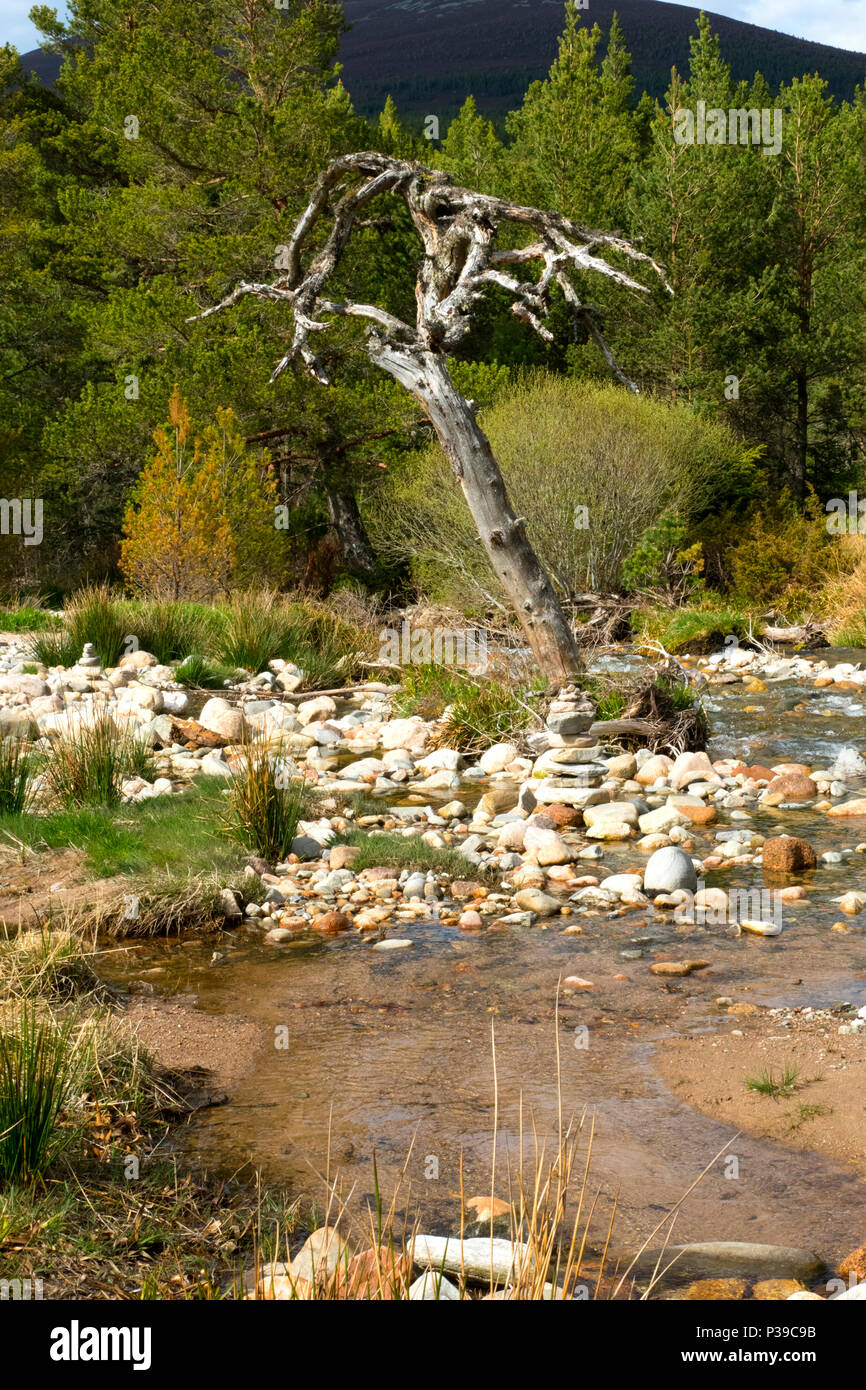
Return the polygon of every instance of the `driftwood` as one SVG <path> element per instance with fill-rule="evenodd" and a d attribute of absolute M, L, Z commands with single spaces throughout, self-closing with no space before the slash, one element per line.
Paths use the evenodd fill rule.
<path fill-rule="evenodd" d="M 330 381 L 310 342 L 336 315 L 369 320 L 366 348 L 371 361 L 392 376 L 418 400 L 432 424 L 465 497 L 489 561 L 518 618 L 539 668 L 557 684 L 569 678 L 581 665 L 577 643 L 555 591 L 528 538 L 524 519 L 515 515 L 497 460 L 469 402 L 454 386 L 446 361 L 473 330 L 477 304 L 492 289 L 506 292 L 514 315 L 549 342 L 554 336 L 546 325 L 554 286 L 595 343 L 616 377 L 633 392 L 638 390 L 617 365 L 602 334 L 598 312 L 580 296 L 569 272 L 600 274 L 624 289 L 646 293 L 648 288 L 603 257 L 610 250 L 634 264 L 653 269 L 671 294 L 660 265 L 621 237 L 590 230 L 569 218 L 455 186 L 444 172 L 369 150 L 339 157 L 321 174 L 286 246 L 286 270 L 269 283 L 243 281 L 223 300 L 192 318 L 204 319 L 250 295 L 290 307 L 294 323 L 291 345 L 274 370 L 273 380 L 297 357 L 323 385 Z M 401 198 L 424 245 L 416 282 L 415 324 L 406 323 L 379 306 L 331 299 L 329 291 L 355 226 L 362 222 L 369 204 L 387 193 Z M 304 255 L 309 237 L 327 217 L 330 230 L 305 268 Z M 496 245 L 501 226 L 506 228 L 505 245 Z"/>
<path fill-rule="evenodd" d="M 622 737 L 642 737 L 651 738 L 657 731 L 657 726 L 653 721 L 637 718 L 622 718 L 611 720 L 593 722 L 589 730 L 589 734 L 604 739 L 614 739 Z"/>
<path fill-rule="evenodd" d="M 799 645 L 807 642 L 819 645 L 829 645 L 821 626 L 810 621 L 804 624 L 785 627 L 780 627 L 765 625 L 761 632 L 761 638 L 774 643 L 795 644 Z"/>

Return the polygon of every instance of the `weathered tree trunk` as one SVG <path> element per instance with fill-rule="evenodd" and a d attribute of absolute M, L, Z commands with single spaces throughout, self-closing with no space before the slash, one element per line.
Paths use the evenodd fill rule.
<path fill-rule="evenodd" d="M 554 337 L 543 321 L 551 310 L 551 289 L 557 285 L 576 319 L 584 325 L 618 378 L 634 392 L 638 388 L 617 366 L 600 330 L 596 311 L 582 300 L 566 269 L 597 273 L 628 289 L 646 292 L 647 287 L 604 259 L 602 248 L 653 268 L 672 294 L 661 267 L 652 258 L 619 236 L 591 230 L 565 217 L 455 186 L 446 173 L 372 150 L 337 157 L 320 176 L 289 241 L 286 269 L 272 284 L 243 281 L 218 304 L 191 317 L 204 319 L 249 295 L 291 304 L 294 323 L 292 343 L 273 371 L 272 381 L 298 357 L 321 383 L 328 385 L 327 374 L 309 339 L 329 327 L 322 315 L 361 317 L 375 325 L 367 340 L 368 355 L 418 399 L 434 427 L 462 489 L 492 567 L 514 607 L 540 669 L 556 683 L 570 678 L 580 667 L 577 643 L 548 577 L 530 545 L 523 521 L 515 516 L 492 449 L 467 402 L 454 387 L 445 362 L 472 329 L 475 304 L 494 285 L 513 296 L 512 312 L 548 342 Z M 424 247 L 416 282 L 416 321 L 413 327 L 377 305 L 333 300 L 326 292 L 363 211 L 386 192 L 403 199 Z M 324 244 L 304 271 L 302 251 L 313 226 L 327 215 L 333 224 Z M 497 232 L 506 223 L 536 237 L 526 245 L 496 247 Z M 540 278 L 517 278 L 525 264 L 541 263 Z"/>
<path fill-rule="evenodd" d="M 356 498 L 351 488 L 335 481 L 327 480 L 325 486 L 329 515 L 338 539 L 346 569 L 353 575 L 365 580 L 373 580 L 376 570 L 376 557 L 361 516 Z"/>
<path fill-rule="evenodd" d="M 551 584 L 530 543 L 522 519 L 516 517 L 489 441 L 477 422 L 471 407 L 454 387 L 443 355 L 432 350 L 400 349 L 383 341 L 371 347 L 371 358 L 417 398 L 430 419 L 463 492 L 490 563 L 517 614 L 530 648 L 541 670 L 555 681 L 566 681 L 578 671 L 581 662 L 576 641 Z"/>

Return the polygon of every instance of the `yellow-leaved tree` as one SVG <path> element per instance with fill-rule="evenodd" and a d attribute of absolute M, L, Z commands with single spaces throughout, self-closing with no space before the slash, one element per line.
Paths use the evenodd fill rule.
<path fill-rule="evenodd" d="M 129 499 L 124 517 L 120 566 L 129 587 L 136 593 L 160 599 L 210 601 L 238 586 L 278 581 L 282 573 L 283 539 L 275 527 L 276 485 L 267 455 L 258 458 L 247 448 L 231 409 L 217 411 L 217 420 L 189 445 L 192 428 L 188 409 L 176 386 L 169 405 L 170 428 L 155 431 L 156 454 L 143 470 Z"/>

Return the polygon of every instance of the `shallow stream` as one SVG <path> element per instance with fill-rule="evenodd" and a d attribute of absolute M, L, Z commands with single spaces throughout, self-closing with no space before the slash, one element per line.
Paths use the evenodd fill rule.
<path fill-rule="evenodd" d="M 779 938 L 729 937 L 724 928 L 681 925 L 654 910 L 582 917 L 582 937 L 543 928 L 468 935 L 435 919 L 405 926 L 414 947 L 381 954 L 357 936 L 294 941 L 276 949 L 241 931 L 204 943 L 144 943 L 113 959 L 118 983 L 147 974 L 159 993 L 191 995 L 206 1014 L 240 1014 L 260 1025 L 266 1041 L 225 1105 L 200 1112 L 183 1133 L 184 1150 L 197 1161 L 229 1171 L 250 1161 L 271 1178 L 324 1200 L 324 1171 L 341 1172 L 344 1195 L 359 1208 L 374 1200 L 374 1155 L 385 1202 L 399 1188 L 398 1210 L 422 1215 L 425 1229 L 446 1232 L 460 1228 L 460 1196 L 489 1192 L 494 1122 L 494 1047 L 498 1094 L 497 1189 L 507 1190 L 506 1168 L 519 1160 L 521 1123 L 530 1148 L 532 1123 L 549 1149 L 557 1130 L 559 1068 L 564 1115 L 587 1111 L 595 1126 L 590 1187 L 602 1191 L 601 1213 L 618 1193 L 614 1247 L 632 1251 L 733 1137 L 730 1127 L 699 1115 L 670 1093 L 653 1070 L 653 1045 L 665 1036 L 732 1026 L 714 1001 L 720 994 L 769 1005 L 866 1004 L 866 936 L 858 917 L 847 935 L 829 932 L 839 913 L 831 898 L 863 884 L 864 855 L 813 874 L 812 905 L 786 908 Z M 860 1242 L 866 1183 L 851 1172 L 811 1154 L 743 1135 L 735 1141 L 743 1178 L 730 1183 L 718 1162 L 685 1203 L 675 1227 L 676 1239 L 739 1240 L 810 1246 L 831 1261 Z M 785 680 L 753 695 L 739 685 L 710 687 L 705 701 L 713 728 L 710 755 L 770 764 L 784 760 L 827 766 L 845 745 L 866 749 L 862 696 Z M 821 853 L 862 843 L 866 825 L 807 810 L 771 810 L 745 821 L 764 834 L 801 834 Z M 667 984 L 649 974 L 648 963 L 673 946 L 676 958 L 709 958 L 712 970 Z M 746 867 L 705 874 L 707 886 L 762 886 L 761 870 Z M 641 852 L 626 844 L 605 845 L 604 871 L 611 874 L 641 864 Z M 556 999 L 558 980 L 575 973 L 593 982 L 589 991 Z M 724 810 L 717 825 L 695 833 L 695 854 L 706 855 L 715 830 L 726 827 Z M 866 652 L 821 652 L 830 662 L 864 660 Z M 620 956 L 640 949 L 640 960 Z"/>

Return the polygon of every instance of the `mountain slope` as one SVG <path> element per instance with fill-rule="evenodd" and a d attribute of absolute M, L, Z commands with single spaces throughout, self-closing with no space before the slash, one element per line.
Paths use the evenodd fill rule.
<path fill-rule="evenodd" d="M 343 0 L 347 20 L 352 26 L 342 43 L 343 79 L 359 111 L 375 115 L 391 93 L 403 115 L 437 114 L 441 121 L 453 115 L 471 92 L 484 112 L 495 117 L 518 105 L 530 81 L 544 76 L 556 54 L 556 42 L 564 21 L 564 0 Z M 856 86 L 866 83 L 866 54 L 853 53 L 711 14 L 711 19 L 735 78 L 751 78 L 758 69 L 773 87 L 803 73 L 820 72 L 836 95 L 850 99 Z M 700 8 L 645 0 L 590 0 L 590 9 L 582 14 L 582 22 L 608 29 L 613 11 L 618 12 L 633 59 L 637 95 L 644 90 L 661 97 L 668 84 L 672 65 L 687 70 L 690 37 Z M 21 56 L 25 68 L 34 70 L 42 82 L 53 83 L 60 60 L 36 50 Z"/>
<path fill-rule="evenodd" d="M 493 115 L 518 105 L 529 82 L 544 75 L 556 55 L 556 40 L 564 25 L 563 0 L 343 0 L 347 19 L 354 26 L 344 41 L 345 82 L 360 110 L 380 110 L 389 91 L 401 110 L 450 115 L 471 91 L 482 109 Z M 855 54 L 712 14 L 711 20 L 735 78 L 751 78 L 759 69 L 772 87 L 807 72 L 820 71 L 836 94 L 849 99 L 866 78 L 866 54 Z M 689 44 L 700 8 L 645 0 L 590 0 L 590 8 L 580 16 L 584 24 L 598 23 L 606 34 L 614 10 L 618 13 L 633 60 L 637 95 L 644 90 L 661 97 L 668 84 L 672 65 L 687 69 Z"/>

